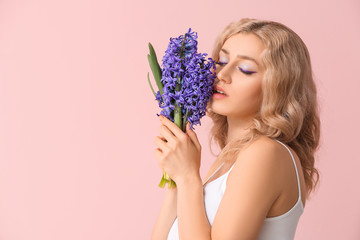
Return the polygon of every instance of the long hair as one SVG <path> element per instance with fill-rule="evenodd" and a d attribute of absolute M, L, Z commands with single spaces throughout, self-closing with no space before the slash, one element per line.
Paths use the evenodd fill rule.
<path fill-rule="evenodd" d="M 301 162 L 307 188 L 307 197 L 314 190 L 319 180 L 319 171 L 314 167 L 315 159 L 315 153 L 318 149 L 320 137 L 320 124 L 316 85 L 313 79 L 309 52 L 301 38 L 293 31 L 283 24 L 272 21 L 265 21 L 254 19 L 244 18 L 239 21 L 230 23 L 216 39 L 212 54 L 214 60 L 219 62 L 219 53 L 225 41 L 233 35 L 239 33 L 252 33 L 262 40 L 266 47 L 259 58 L 265 68 L 262 82 L 262 103 L 260 109 L 255 116 L 247 134 L 240 139 L 227 142 L 228 126 L 227 117 L 216 113 L 211 110 L 209 101 L 206 114 L 212 119 L 213 123 L 210 134 L 210 150 L 213 139 L 219 145 L 221 152 L 217 157 L 226 162 L 232 162 L 241 149 L 259 137 L 264 136 L 276 139 L 290 146 L 297 154 Z"/>

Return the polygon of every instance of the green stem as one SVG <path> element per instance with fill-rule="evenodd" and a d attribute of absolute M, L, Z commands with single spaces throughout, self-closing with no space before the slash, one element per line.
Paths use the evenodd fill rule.
<path fill-rule="evenodd" d="M 181 103 L 179 106 L 177 102 L 175 102 L 174 117 L 174 122 L 182 131 L 187 130 L 183 128 L 182 119 Z M 172 188 L 176 187 L 176 183 L 171 179 L 165 171 L 160 182 L 159 187 L 164 188 L 166 183 L 168 183 L 168 188 Z M 181 85 L 180 84 L 176 84 L 175 91 L 179 91 L 181 89 Z"/>
<path fill-rule="evenodd" d="M 183 118 L 182 130 L 185 132 L 186 132 L 186 125 L 188 121 L 187 122 L 188 111 L 187 109 Z"/>
<path fill-rule="evenodd" d="M 164 188 L 166 184 L 167 182 L 168 184 L 168 188 L 172 188 L 176 187 L 176 183 L 171 179 L 165 171 L 164 172 L 164 173 L 158 186 L 162 188 Z"/>
<path fill-rule="evenodd" d="M 166 173 L 164 173 L 161 180 L 159 184 L 159 187 L 164 188 L 166 184 L 168 181 L 169 180 L 165 179 L 164 174 Z"/>
<path fill-rule="evenodd" d="M 179 104 L 176 102 L 175 101 L 174 118 L 174 122 L 179 128 L 183 130 L 182 125 L 182 117 L 181 104 L 177 105 Z M 181 87 L 181 85 L 180 84 L 176 84 L 175 91 L 176 92 L 180 91 Z"/>

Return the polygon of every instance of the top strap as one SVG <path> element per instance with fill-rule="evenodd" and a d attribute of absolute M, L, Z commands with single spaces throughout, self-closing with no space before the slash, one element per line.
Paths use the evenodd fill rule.
<path fill-rule="evenodd" d="M 298 184 L 299 200 L 301 197 L 301 191 L 299 177 L 297 168 L 295 160 L 291 151 L 290 150 L 285 144 L 278 140 L 274 138 L 271 138 L 274 140 L 278 142 L 284 146 L 289 152 L 291 156 L 295 167 L 297 180 Z"/>
<path fill-rule="evenodd" d="M 215 173 L 218 172 L 219 169 L 223 166 L 225 162 L 223 162 L 214 172 L 203 184 L 204 185 L 208 182 L 209 178 L 210 180 L 212 176 L 214 176 Z"/>

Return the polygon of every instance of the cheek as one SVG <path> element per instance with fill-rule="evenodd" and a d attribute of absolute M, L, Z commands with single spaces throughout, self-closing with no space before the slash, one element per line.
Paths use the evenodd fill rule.
<path fill-rule="evenodd" d="M 244 116 L 251 115 L 255 113 L 260 109 L 262 96 L 261 79 L 251 79 L 255 81 L 250 82 L 250 78 L 249 81 L 236 83 L 232 82 L 231 87 L 230 85 L 231 90 L 229 90 L 229 95 L 232 95 L 228 99 L 220 100 L 214 100 L 213 102 L 211 98 L 209 106 L 216 113 L 229 116 L 229 115 Z"/>
<path fill-rule="evenodd" d="M 239 108 L 244 110 L 245 111 L 250 111 L 252 112 L 257 111 L 260 106 L 262 93 L 261 86 L 261 82 L 257 82 L 259 83 L 255 84 L 239 86 L 235 89 L 238 91 L 234 91 L 234 93 L 236 97 L 234 100 L 236 99 L 236 103 L 235 103 Z"/>
<path fill-rule="evenodd" d="M 258 100 L 261 95 L 261 83 L 260 81 L 256 81 L 256 83 L 246 84 L 247 83 L 241 84 L 240 84 L 234 88 L 234 94 L 240 102 L 241 101 L 248 101 L 252 102 L 254 100 Z"/>

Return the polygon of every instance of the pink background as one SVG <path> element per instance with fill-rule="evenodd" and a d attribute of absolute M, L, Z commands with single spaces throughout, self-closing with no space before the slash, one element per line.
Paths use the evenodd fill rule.
<path fill-rule="evenodd" d="M 148 239 L 163 200 L 164 190 L 157 187 L 162 174 L 153 155 L 154 146 L 153 139 L 158 133 L 159 122 L 156 116 L 159 109 L 147 83 L 146 75 L 150 69 L 146 58 L 148 42 L 152 42 L 161 60 L 170 38 L 184 33 L 190 27 L 199 33 L 199 52 L 210 52 L 217 35 L 229 22 L 245 17 L 273 20 L 283 23 L 299 34 L 309 49 L 321 104 L 322 138 L 316 164 L 321 174 L 321 185 L 308 201 L 296 233 L 296 239 L 360 239 L 360 201 L 359 124 L 360 120 L 359 107 L 360 2 L 356 0 L 290 1 L 286 0 L 268 1 L 170 1 L 102 1 L 68 0 L 56 1 L 36 0 L 30 1 L 0 0 L 0 240 L 43 240 Z M 203 147 L 201 173 L 204 178 L 214 158 L 209 152 L 208 133 L 211 121 L 204 116 L 201 126 L 195 127 Z"/>

